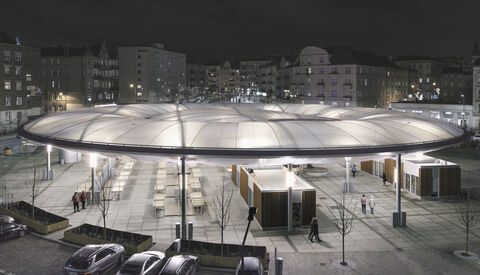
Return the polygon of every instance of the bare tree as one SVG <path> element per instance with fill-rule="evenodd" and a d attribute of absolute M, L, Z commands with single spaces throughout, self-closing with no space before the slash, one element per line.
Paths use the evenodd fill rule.
<path fill-rule="evenodd" d="M 224 175 L 221 186 L 216 192 L 214 196 L 213 203 L 213 210 L 215 215 L 216 221 L 221 231 L 221 255 L 223 256 L 224 232 L 229 223 L 231 214 L 231 205 L 233 194 L 234 192 L 232 188 L 226 188 L 225 179 L 225 175 Z"/>
<path fill-rule="evenodd" d="M 35 161 L 33 165 L 34 165 L 32 174 L 30 177 L 29 173 L 26 173 L 26 177 L 25 186 L 26 187 L 28 196 L 31 198 L 32 210 L 31 214 L 32 216 L 32 220 L 35 220 L 35 201 L 38 196 L 39 196 L 40 192 L 40 182 L 41 182 L 38 176 L 38 171 Z"/>
<path fill-rule="evenodd" d="M 470 255 L 468 251 L 469 247 L 469 236 L 470 228 L 476 226 L 480 218 L 480 205 L 479 201 L 470 198 L 470 194 L 468 191 L 467 194 L 461 194 L 459 197 L 460 202 L 454 204 L 457 215 L 461 224 L 465 227 L 466 231 L 466 241 L 465 252 L 461 254 L 465 256 L 469 256 Z"/>
<path fill-rule="evenodd" d="M 100 192 L 100 199 L 97 205 L 100 212 L 101 212 L 103 220 L 103 233 L 104 239 L 106 242 L 106 235 L 107 237 L 106 230 L 106 218 L 109 212 L 111 200 L 112 200 L 112 189 L 110 185 L 108 184 L 109 182 L 105 180 L 103 176 L 101 176 L 97 178 L 95 182 L 97 186 L 97 190 L 101 191 Z"/>
<path fill-rule="evenodd" d="M 331 214 L 331 218 L 332 222 L 336 227 L 342 237 L 342 260 L 341 265 L 347 265 L 347 262 L 345 262 L 345 236 L 352 232 L 354 225 L 354 214 L 356 206 L 356 203 L 352 205 L 353 200 L 352 197 L 346 206 L 345 195 L 346 194 L 342 194 L 341 201 L 336 201 L 335 211 L 330 208 L 328 208 Z"/>

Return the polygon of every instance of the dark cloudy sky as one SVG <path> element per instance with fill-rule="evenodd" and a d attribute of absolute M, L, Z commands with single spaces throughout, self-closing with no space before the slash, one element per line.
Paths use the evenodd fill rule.
<path fill-rule="evenodd" d="M 306 45 L 326 46 L 350 45 L 356 48 L 384 54 L 388 53 L 401 54 L 413 53 L 435 55 L 453 55 L 468 56 L 475 40 L 480 40 L 480 0 L 437 1 L 425 0 L 334 0 L 330 1 L 314 0 L 275 1 L 265 0 L 213 0 L 171 1 L 71 0 L 0 0 L 0 31 L 14 34 L 19 33 L 23 43 L 41 46 L 65 43 L 75 45 L 106 40 L 109 45 L 129 45 L 156 42 L 163 43 L 167 49 L 184 52 L 190 60 L 215 61 L 227 58 L 250 58 L 280 53 L 296 53 Z"/>

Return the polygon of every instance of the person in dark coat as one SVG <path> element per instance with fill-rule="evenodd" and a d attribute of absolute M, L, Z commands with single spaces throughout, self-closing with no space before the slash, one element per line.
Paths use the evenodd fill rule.
<path fill-rule="evenodd" d="M 353 177 L 355 177 L 357 170 L 356 165 L 353 165 L 352 169 L 352 173 Z"/>
<path fill-rule="evenodd" d="M 86 191 L 82 191 L 81 195 L 80 196 L 80 200 L 82 204 L 82 209 L 85 209 L 85 204 L 87 200 L 87 196 L 85 192 Z"/>
<path fill-rule="evenodd" d="M 382 176 L 383 182 L 383 184 L 384 186 L 387 180 L 386 174 L 384 172 Z"/>
<path fill-rule="evenodd" d="M 311 242 L 313 242 L 312 237 L 313 239 L 314 231 L 314 225 L 315 217 L 312 217 L 312 219 L 310 225 L 310 232 L 308 238 Z"/>
<path fill-rule="evenodd" d="M 80 211 L 79 210 L 79 197 L 77 192 L 76 191 L 72 197 L 72 200 L 74 208 L 74 212 Z"/>
<path fill-rule="evenodd" d="M 315 237 L 318 243 L 319 242 L 322 240 L 319 238 L 318 231 L 318 221 L 315 217 L 313 225 L 313 235 L 314 239 Z M 312 240 L 311 240 L 313 243 L 313 237 Z"/>

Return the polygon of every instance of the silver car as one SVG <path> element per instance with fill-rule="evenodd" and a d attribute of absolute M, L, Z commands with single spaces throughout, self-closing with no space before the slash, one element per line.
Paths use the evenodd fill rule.
<path fill-rule="evenodd" d="M 133 255 L 128 259 L 120 270 L 116 275 L 157 275 L 163 266 L 165 262 L 166 258 L 164 253 L 156 251 L 144 251 L 146 252 L 138 253 Z"/>
<path fill-rule="evenodd" d="M 194 256 L 188 255 L 175 255 L 168 259 L 165 265 L 160 272 L 159 275 L 188 275 L 195 274 L 199 264 L 198 258 Z"/>
<path fill-rule="evenodd" d="M 15 222 L 14 218 L 11 217 L 6 215 L 0 215 L 0 223 L 13 223 Z"/>
<path fill-rule="evenodd" d="M 125 250 L 123 246 L 116 244 L 103 244 L 99 245 L 87 245 L 76 251 L 69 260 L 68 260 L 63 269 L 63 273 L 69 275 L 76 274 L 74 275 L 85 274 L 98 275 L 103 274 L 123 263 L 125 256 Z"/>

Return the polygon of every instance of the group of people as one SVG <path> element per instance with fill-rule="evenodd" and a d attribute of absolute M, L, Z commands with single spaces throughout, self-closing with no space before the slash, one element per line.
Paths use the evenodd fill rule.
<path fill-rule="evenodd" d="M 370 211 L 373 216 L 374 213 L 374 209 L 375 203 L 373 195 L 370 195 L 370 199 L 368 200 L 368 204 L 370 208 Z M 366 199 L 365 194 L 363 194 L 361 198 L 362 211 L 365 215 L 366 213 L 367 197 Z"/>
<path fill-rule="evenodd" d="M 313 238 L 316 238 L 317 242 L 319 242 L 322 240 L 319 238 L 318 231 L 318 221 L 316 217 L 312 217 L 312 219 L 310 225 L 310 230 L 309 237 L 308 237 L 311 242 L 313 242 Z"/>
<path fill-rule="evenodd" d="M 83 203 L 82 204 L 82 209 L 85 209 L 85 204 L 87 200 L 87 196 L 85 192 L 83 190 L 82 192 L 79 196 L 78 193 L 79 192 L 75 192 L 73 196 L 72 195 L 72 200 L 74 208 L 74 213 L 80 211 L 79 206 L 79 202 Z"/>

